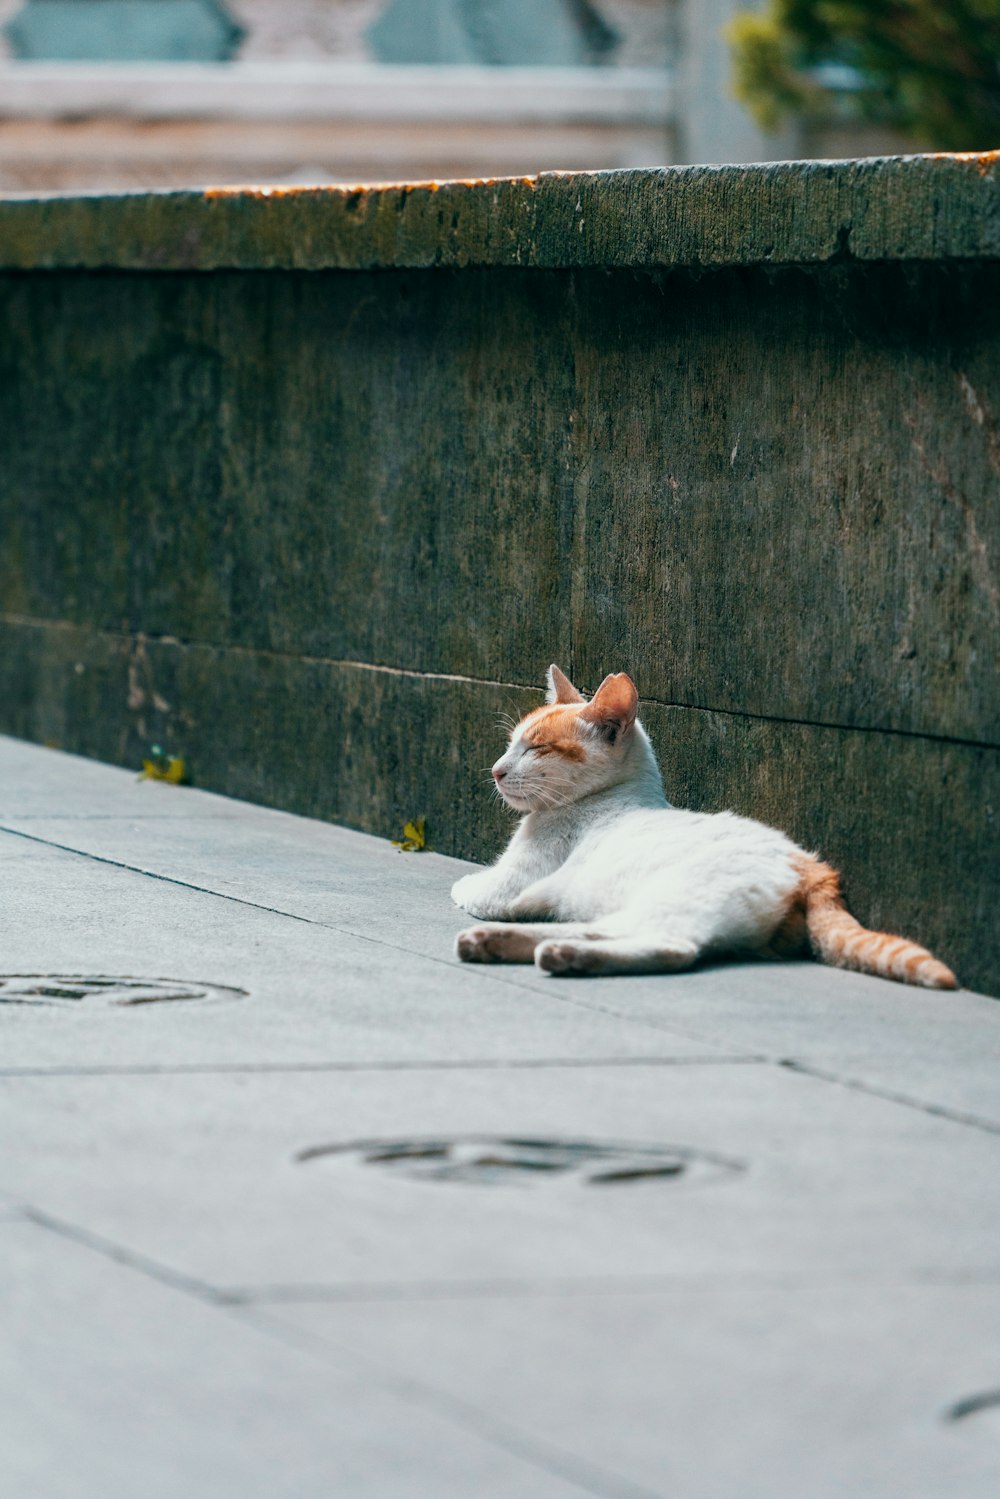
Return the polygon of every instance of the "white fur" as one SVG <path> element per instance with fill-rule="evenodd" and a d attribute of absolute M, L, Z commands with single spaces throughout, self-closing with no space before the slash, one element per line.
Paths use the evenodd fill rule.
<path fill-rule="evenodd" d="M 547 971 L 575 973 L 669 971 L 688 966 L 703 954 L 763 950 L 784 916 L 800 878 L 792 859 L 802 851 L 780 831 L 730 813 L 702 814 L 672 808 L 667 801 L 651 745 L 638 719 L 624 725 L 582 724 L 583 762 L 533 752 L 525 742 L 522 722 L 493 772 L 503 772 L 500 795 L 525 816 L 496 864 L 458 880 L 451 890 L 455 904 L 491 924 L 460 933 L 456 952 L 466 961 L 531 961 Z M 549 701 L 557 698 L 551 672 Z"/>

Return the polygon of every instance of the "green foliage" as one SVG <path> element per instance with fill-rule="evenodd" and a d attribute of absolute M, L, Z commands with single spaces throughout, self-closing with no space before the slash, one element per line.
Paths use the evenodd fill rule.
<path fill-rule="evenodd" d="M 729 25 L 735 92 L 765 129 L 773 129 L 790 117 L 816 124 L 851 118 L 881 121 L 941 150 L 985 150 L 1000 146 L 1000 0 L 770 0 L 762 14 L 741 14 Z"/>

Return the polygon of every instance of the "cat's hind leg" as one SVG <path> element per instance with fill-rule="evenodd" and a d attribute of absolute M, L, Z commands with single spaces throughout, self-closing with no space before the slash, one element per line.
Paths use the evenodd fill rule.
<path fill-rule="evenodd" d="M 532 963 L 538 944 L 555 937 L 584 939 L 597 934 L 580 923 L 487 923 L 461 931 L 456 938 L 455 953 L 461 961 L 491 963 L 495 962 Z"/>
<path fill-rule="evenodd" d="M 544 940 L 535 948 L 534 957 L 537 967 L 546 972 L 562 975 L 599 975 L 677 972 L 691 967 L 700 953 L 695 942 L 683 937 L 657 936 L 593 937 L 553 936 L 548 940 Z"/>

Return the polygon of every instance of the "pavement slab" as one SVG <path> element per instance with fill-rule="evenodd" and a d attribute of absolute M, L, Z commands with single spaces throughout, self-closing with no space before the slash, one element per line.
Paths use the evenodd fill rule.
<path fill-rule="evenodd" d="M 997 1482 L 997 1437 L 982 1417 L 956 1420 L 951 1413 L 960 1399 L 994 1380 L 1000 1329 L 1000 1298 L 995 1285 L 804 1287 L 795 1291 L 735 1283 L 691 1289 L 579 1291 L 461 1298 L 282 1306 L 270 1314 L 341 1350 L 354 1351 L 382 1366 L 404 1371 L 489 1408 L 518 1427 L 574 1449 L 647 1489 L 679 1499 L 710 1494 L 715 1499 L 771 1499 L 776 1494 L 831 1499 L 953 1493 L 965 1499 L 993 1499 Z"/>
<path fill-rule="evenodd" d="M 440 1496 L 461 1499 L 478 1492 L 536 1499 L 579 1499 L 580 1485 L 559 1473 L 559 1451 L 513 1451 L 517 1439 L 431 1399 L 418 1401 L 395 1380 L 360 1368 L 356 1360 L 316 1357 L 269 1331 L 142 1274 L 131 1274 L 111 1258 L 30 1221 L 0 1224 L 0 1250 L 8 1289 L 0 1354 L 0 1490 L 11 1499 L 90 1499 L 141 1494 L 160 1499 L 197 1495 L 300 1499 Z"/>
<path fill-rule="evenodd" d="M 667 978 L 555 980 L 529 969 L 461 966 L 450 951 L 464 917 L 447 898 L 461 861 L 400 854 L 378 839 L 0 739 L 1 975 L 38 975 L 43 993 L 0 1005 L 0 1256 L 9 1296 L 0 1348 L 0 1491 L 14 1499 L 293 1495 L 644 1499 L 993 1499 L 1000 1452 L 1000 1006 L 980 995 L 932 994 L 811 964 L 722 964 Z M 99 978 L 218 986 L 203 998 L 172 998 L 74 981 Z"/>
<path fill-rule="evenodd" d="M 1000 1136 L 787 1071 L 754 1063 L 576 1068 L 378 1070 L 326 1073 L 7 1078 L 0 1099 L 0 1132 L 5 1142 L 0 1183 L 21 1201 L 222 1290 L 379 1284 L 640 1276 L 847 1280 L 1000 1275 Z M 597 1186 L 573 1173 L 511 1172 L 509 1184 L 425 1180 L 367 1159 L 355 1142 L 516 1141 L 536 1139 L 650 1146 L 692 1154 L 680 1176 Z"/>

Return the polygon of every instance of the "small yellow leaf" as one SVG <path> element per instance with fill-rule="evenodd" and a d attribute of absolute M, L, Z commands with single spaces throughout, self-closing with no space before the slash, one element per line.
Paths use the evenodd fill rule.
<path fill-rule="evenodd" d="M 422 816 L 404 824 L 402 840 L 391 840 L 393 845 L 400 851 L 415 852 L 424 850 L 426 846 L 425 829 L 425 820 Z"/>
<path fill-rule="evenodd" d="M 143 768 L 139 780 L 148 779 L 163 781 L 175 785 L 186 782 L 186 764 L 182 757 L 169 756 L 158 746 L 153 746 L 149 757 L 143 759 Z"/>

